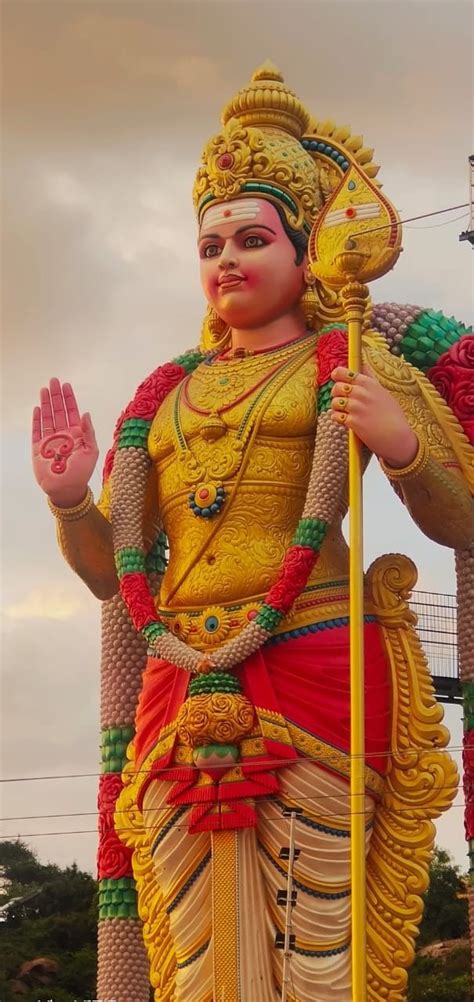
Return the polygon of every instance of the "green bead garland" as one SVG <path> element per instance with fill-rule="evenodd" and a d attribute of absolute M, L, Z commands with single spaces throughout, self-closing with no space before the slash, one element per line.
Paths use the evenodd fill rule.
<path fill-rule="evenodd" d="M 327 523 L 322 520 L 315 518 L 303 518 L 299 523 L 292 541 L 292 545 L 309 547 L 317 552 L 319 552 L 327 530 Z"/>
<path fill-rule="evenodd" d="M 415 320 L 408 328 L 399 345 L 403 357 L 409 362 L 424 372 L 436 364 L 441 355 L 447 351 L 464 335 L 471 331 L 453 317 L 449 318 L 445 317 L 443 313 L 430 310 L 424 310 L 417 316 Z"/>
<path fill-rule="evenodd" d="M 102 731 L 101 738 L 101 748 L 102 772 L 107 773 L 114 772 L 121 773 L 127 761 L 126 753 L 128 745 L 134 736 L 134 729 L 130 726 L 117 726 Z"/>

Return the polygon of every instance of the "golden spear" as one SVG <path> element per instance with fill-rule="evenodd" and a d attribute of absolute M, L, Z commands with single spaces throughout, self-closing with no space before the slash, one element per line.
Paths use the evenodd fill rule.
<path fill-rule="evenodd" d="M 373 182 L 353 163 L 321 213 L 311 233 L 309 244 L 309 259 L 312 272 L 323 285 L 339 292 L 348 331 L 348 368 L 357 373 L 362 367 L 362 328 L 369 292 L 366 282 L 380 277 L 394 266 L 401 249 L 401 230 L 397 213 Z M 362 444 L 355 433 L 349 428 L 349 521 L 350 691 L 351 735 L 350 748 L 351 884 L 352 934 L 352 1002 L 367 1002 L 366 958 L 366 855 L 365 810 L 364 607 L 363 509 L 362 486 Z"/>

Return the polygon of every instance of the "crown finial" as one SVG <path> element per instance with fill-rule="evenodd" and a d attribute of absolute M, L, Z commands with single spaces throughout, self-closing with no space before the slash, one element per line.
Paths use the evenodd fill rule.
<path fill-rule="evenodd" d="M 254 73 L 249 84 L 238 93 L 225 107 L 222 116 L 222 124 L 225 126 L 232 121 L 238 122 L 242 127 L 269 128 L 277 128 L 299 139 L 304 133 L 309 121 L 309 115 L 301 102 L 287 86 L 281 73 L 269 59 L 259 68 Z"/>
<path fill-rule="evenodd" d="M 252 75 L 252 82 L 255 82 L 265 80 L 270 80 L 277 81 L 284 84 L 284 78 L 281 72 L 271 60 L 267 59 Z"/>

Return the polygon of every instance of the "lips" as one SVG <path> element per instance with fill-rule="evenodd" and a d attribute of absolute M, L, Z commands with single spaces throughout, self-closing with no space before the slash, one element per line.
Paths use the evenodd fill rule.
<path fill-rule="evenodd" d="M 242 284 L 246 280 L 242 277 L 233 275 L 229 275 L 224 277 L 219 280 L 218 284 L 220 289 L 229 289 L 234 288 Z"/>

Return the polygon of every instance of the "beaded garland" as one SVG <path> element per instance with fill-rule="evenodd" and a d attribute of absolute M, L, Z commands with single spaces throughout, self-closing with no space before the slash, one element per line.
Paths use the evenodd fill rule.
<path fill-rule="evenodd" d="M 318 557 L 331 518 L 324 507 L 324 519 L 313 502 L 307 512 L 309 489 L 303 513 L 277 579 L 270 589 L 257 615 L 244 629 L 238 638 L 229 641 L 220 648 L 218 654 L 221 670 L 233 667 L 267 641 L 306 585 Z M 202 656 L 177 637 L 169 633 L 165 624 L 157 614 L 147 579 L 149 558 L 142 547 L 122 546 L 114 552 L 121 593 L 136 629 L 145 635 L 151 652 L 193 672 L 219 668 L 208 656 L 204 664 Z M 139 387 L 134 399 L 119 420 L 116 430 L 114 445 L 106 460 L 105 475 L 111 471 L 118 450 L 139 450 L 148 463 L 147 440 L 152 421 L 165 396 L 202 362 L 212 363 L 212 356 L 190 352 L 159 368 Z M 443 355 L 444 341 L 439 338 L 437 348 L 437 363 L 428 370 L 428 376 L 448 401 L 471 439 L 472 430 L 464 414 L 460 414 L 459 372 L 472 367 L 473 337 L 459 325 L 449 336 L 457 339 Z M 330 409 L 332 382 L 330 376 L 336 365 L 347 365 L 347 331 L 343 324 L 332 324 L 321 330 L 316 349 L 318 369 L 318 411 L 321 417 Z M 321 479 L 314 467 L 309 482 L 321 492 Z M 119 493 L 121 486 L 118 482 L 111 495 Z M 136 505 L 142 505 L 144 499 L 136 496 Z M 427 363 L 432 363 L 435 355 L 431 354 Z M 452 388 L 455 373 L 456 393 Z M 448 391 L 444 385 L 450 377 Z"/>
<path fill-rule="evenodd" d="M 276 581 L 270 589 L 256 617 L 242 632 L 239 645 L 230 641 L 219 650 L 219 659 L 225 662 L 225 668 L 234 667 L 242 658 L 241 652 L 252 653 L 264 643 L 291 608 L 295 600 L 305 587 L 317 560 L 328 526 L 328 521 L 313 515 L 309 516 L 304 511 Z M 195 351 L 157 369 L 138 389 L 134 399 L 120 419 L 113 450 L 141 450 L 148 461 L 147 444 L 148 433 L 158 408 L 169 392 L 173 389 L 206 358 Z M 153 654 L 160 656 L 160 640 L 168 633 L 167 628 L 156 612 L 154 601 L 146 576 L 146 554 L 143 548 L 135 546 L 122 546 L 114 552 L 121 593 L 136 629 L 145 636 Z M 341 325 L 332 325 L 322 331 L 318 343 L 319 385 L 325 385 L 334 366 L 347 363 L 347 333 Z M 169 634 L 175 653 L 187 654 L 187 664 L 179 656 L 180 666 L 196 672 L 201 671 L 219 670 L 219 666 L 209 657 L 202 666 L 202 655 L 189 649 L 184 642 Z M 313 469 L 310 484 L 320 480 L 321 474 Z M 113 485 L 112 498 L 120 494 L 120 482 Z M 143 498 L 136 496 L 137 507 L 143 505 Z M 113 457 L 108 459 L 107 468 L 113 467 Z"/>

